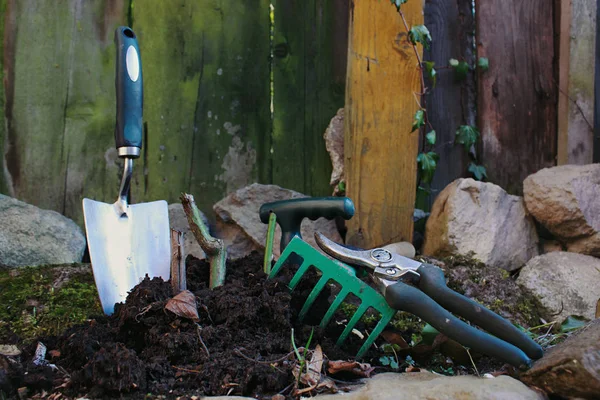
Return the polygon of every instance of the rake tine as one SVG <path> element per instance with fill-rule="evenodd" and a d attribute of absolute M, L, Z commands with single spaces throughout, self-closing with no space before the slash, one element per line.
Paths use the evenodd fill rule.
<path fill-rule="evenodd" d="M 302 264 L 300 266 L 290 282 L 288 286 L 292 290 L 297 286 L 300 281 L 311 265 L 311 263 L 306 260 L 303 260 Z"/>
<path fill-rule="evenodd" d="M 338 339 L 335 345 L 341 346 L 348 336 L 354 327 L 359 321 L 361 317 L 362 317 L 369 307 L 370 306 L 362 303 L 352 317 L 350 321 Z"/>
<path fill-rule="evenodd" d="M 357 354 L 356 358 L 361 358 L 371 346 L 376 339 L 381 333 L 393 317 L 395 313 L 391 313 L 393 314 L 383 315 L 382 313 L 382 317 L 374 329 L 369 335 L 359 350 Z"/>
<path fill-rule="evenodd" d="M 334 314 L 346 297 L 350 292 L 343 288 L 338 294 L 330 306 L 328 310 L 325 315 L 321 321 L 320 326 L 321 328 L 325 328 L 330 321 Z"/>
<path fill-rule="evenodd" d="M 299 317 L 300 320 L 303 320 L 305 315 L 308 311 L 324 287 L 327 282 L 329 281 L 329 277 L 324 274 L 323 275 L 314 287 L 304 304 L 300 312 Z"/>

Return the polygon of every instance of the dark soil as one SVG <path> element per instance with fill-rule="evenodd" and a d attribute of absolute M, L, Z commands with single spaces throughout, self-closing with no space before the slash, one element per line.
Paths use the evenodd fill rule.
<path fill-rule="evenodd" d="M 68 330 L 62 336 L 39 338 L 48 348 L 47 361 L 56 367 L 37 366 L 32 363 L 36 342 L 26 348 L 16 363 L 0 355 L 0 395 L 16 399 L 18 388 L 27 388 L 26 396 L 42 398 L 53 393 L 69 397 L 84 396 L 91 398 L 147 398 L 148 394 L 168 396 L 241 395 L 267 399 L 279 392 L 290 398 L 295 380 L 292 371 L 297 362 L 291 337 L 293 327 L 296 347 L 305 346 L 312 334 L 310 347 L 320 343 L 328 360 L 347 360 L 353 358 L 362 343 L 352 334 L 342 348 L 333 345 L 345 326 L 334 322 L 348 318 L 340 311 L 325 331 L 310 326 L 317 325 L 329 306 L 331 288 L 324 289 L 303 324 L 297 321 L 297 315 L 318 277 L 314 271 L 310 270 L 291 295 L 286 285 L 291 278 L 294 268 L 290 266 L 275 279 L 267 279 L 262 270 L 262 255 L 254 253 L 248 257 L 228 264 L 226 284 L 213 290 L 208 289 L 209 264 L 190 257 L 187 261 L 187 288 L 195 295 L 198 307 L 199 321 L 195 322 L 166 310 L 165 305 L 172 296 L 171 285 L 159 279 L 146 279 L 133 290 L 125 303 L 116 306 L 114 315 L 108 317 L 100 315 Z M 417 346 L 415 351 L 404 349 L 398 353 L 402 357 L 409 355 L 424 367 L 433 369 L 431 360 L 441 358 L 442 372 L 451 371 L 457 374 L 471 372 L 468 368 L 460 367 L 438 351 L 444 351 L 443 344 L 436 349 L 429 346 Z M 502 365 L 482 357 L 476 359 L 480 373 L 499 369 Z M 380 366 L 381 349 L 371 348 L 364 361 Z M 357 378 L 347 374 L 336 377 L 347 381 Z M 401 332 L 406 341 L 410 342 L 410 333 Z M 376 372 L 390 370 L 379 366 Z"/>
<path fill-rule="evenodd" d="M 145 279 L 129 295 L 125 304 L 117 305 L 112 317 L 98 316 L 81 325 L 71 328 L 61 336 L 40 339 L 48 348 L 47 360 L 58 368 L 34 366 L 32 362 L 0 364 L 0 391 L 15 397 L 18 387 L 28 387 L 28 394 L 57 391 L 69 396 L 84 395 L 91 398 L 142 397 L 149 393 L 171 395 L 239 395 L 259 397 L 285 391 L 294 380 L 292 369 L 296 361 L 290 333 L 297 314 L 317 278 L 314 274 L 303 279 L 292 297 L 287 286 L 291 271 L 270 281 L 262 271 L 262 257 L 254 252 L 250 257 L 228 264 L 226 285 L 212 290 L 208 289 L 209 266 L 206 262 L 188 257 L 188 289 L 195 294 L 200 318 L 198 322 L 179 317 L 165 309 L 165 304 L 172 296 L 171 285 L 159 279 Z M 334 326 L 327 333 L 314 329 L 311 347 L 318 342 L 329 359 L 352 359 L 360 343 L 350 343 L 342 350 L 333 343 L 342 330 Z M 299 348 L 307 342 L 312 330 L 307 324 L 296 324 L 295 343 Z M 324 313 L 327 308 L 328 290 L 324 290 L 311 311 Z M 32 360 L 36 345 L 30 345 L 23 353 L 21 360 Z"/>

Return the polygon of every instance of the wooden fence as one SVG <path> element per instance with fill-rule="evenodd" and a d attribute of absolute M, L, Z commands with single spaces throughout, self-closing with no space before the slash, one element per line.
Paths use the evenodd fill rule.
<path fill-rule="evenodd" d="M 0 0 L 4 85 L 0 88 L 4 122 L 0 126 L 0 149 L 4 155 L 0 191 L 45 208 L 56 210 L 82 223 L 81 199 L 85 196 L 112 202 L 119 184 L 120 166 L 113 144 L 115 105 L 113 31 L 119 25 L 131 25 L 139 38 L 143 66 L 145 94 L 145 145 L 142 158 L 135 165 L 134 202 L 164 199 L 174 203 L 182 190 L 193 193 L 205 212 L 224 195 L 251 182 L 273 183 L 312 195 L 328 195 L 331 166 L 321 137 L 330 119 L 344 103 L 348 60 L 348 25 L 356 22 L 354 13 L 370 9 L 354 0 L 258 0 L 236 1 L 204 0 Z M 455 81 L 452 69 L 438 68 L 437 86 L 426 95 L 428 117 L 437 132 L 438 167 L 432 186 L 435 195 L 453 179 L 470 175 L 467 170 L 470 160 L 463 148 L 453 144 L 457 127 L 464 124 L 477 125 L 482 135 L 476 151 L 491 180 L 513 193 L 520 193 L 522 180 L 529 174 L 558 162 L 592 162 L 594 98 L 588 94 L 595 71 L 576 49 L 584 49 L 590 60 L 595 48 L 597 0 L 495 0 L 477 1 L 473 12 L 473 0 L 426 0 L 423 19 L 433 38 L 430 50 L 424 50 L 424 58 L 444 67 L 452 57 L 475 65 L 479 56 L 489 58 L 489 71 L 469 70 L 466 80 Z M 403 173 L 356 167 L 353 175 L 371 173 L 370 179 L 396 178 L 387 185 L 404 185 L 402 191 L 412 191 L 415 157 L 410 138 L 397 154 Z M 410 239 L 413 224 L 405 214 L 396 225 L 386 222 L 391 232 L 373 241 L 385 241 L 393 237 Z M 414 197 L 398 193 L 386 198 L 384 207 L 411 209 Z M 373 126 L 347 125 L 357 139 Z M 388 0 L 370 0 L 393 15 L 397 12 Z M 403 90 L 393 108 L 414 98 L 410 90 Z M 376 46 L 389 45 L 379 37 L 371 42 Z M 580 80 L 583 65 L 592 74 Z M 361 19 L 376 28 L 375 17 Z M 405 30 L 395 15 L 396 32 Z M 407 71 L 405 79 L 416 80 L 418 75 Z M 361 145 L 350 150 L 362 158 Z M 412 63 L 403 49 L 402 63 Z M 356 72 L 364 66 L 356 60 Z M 372 211 L 365 202 L 363 213 Z"/>
<path fill-rule="evenodd" d="M 273 183 L 314 195 L 330 194 L 328 183 L 331 165 L 321 138 L 326 126 L 339 108 L 343 107 L 347 38 L 348 1 L 338 0 L 273 1 L 276 12 L 272 21 L 269 0 L 235 1 L 205 0 L 2 0 L 3 70 L 4 121 L 0 135 L 4 164 L 0 191 L 44 208 L 56 210 L 82 224 L 82 197 L 89 197 L 108 202 L 116 198 L 122 165 L 116 155 L 113 138 L 115 110 L 113 32 L 118 25 L 130 25 L 138 35 L 144 76 L 144 148 L 142 158 L 135 163 L 132 196 L 135 202 L 165 199 L 175 203 L 181 191 L 191 192 L 205 211 L 229 192 L 255 181 Z M 274 95 L 271 113 L 271 82 Z"/>

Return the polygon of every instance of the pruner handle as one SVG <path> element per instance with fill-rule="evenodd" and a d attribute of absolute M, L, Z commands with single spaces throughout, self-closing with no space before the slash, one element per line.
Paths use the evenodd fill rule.
<path fill-rule="evenodd" d="M 540 359 L 543 355 L 543 351 L 541 347 L 528 336 L 517 328 L 509 321 L 469 298 L 454 291 L 447 287 L 444 274 L 441 269 L 429 264 L 422 264 L 417 270 L 420 275 L 419 288 L 444 308 L 453 313 L 458 315 L 475 324 L 501 339 L 512 344 L 521 349 L 532 359 Z"/>
<path fill-rule="evenodd" d="M 385 291 L 385 299 L 392 308 L 411 313 L 426 321 L 436 329 L 450 338 L 477 352 L 494 357 L 509 363 L 514 366 L 522 369 L 530 367 L 531 359 L 520 349 L 511 344 L 480 330 L 474 328 L 457 318 L 416 287 L 411 286 L 402 282 L 399 282 L 387 287 Z"/>

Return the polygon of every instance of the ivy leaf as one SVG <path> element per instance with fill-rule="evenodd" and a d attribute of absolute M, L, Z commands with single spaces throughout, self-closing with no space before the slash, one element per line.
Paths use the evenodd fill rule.
<path fill-rule="evenodd" d="M 472 173 L 474 176 L 476 180 L 481 181 L 485 178 L 487 178 L 487 174 L 486 170 L 484 166 L 475 164 L 476 163 L 471 162 L 468 168 L 468 171 Z"/>
<path fill-rule="evenodd" d="M 426 134 L 426 139 L 428 144 L 433 145 L 435 145 L 436 141 L 436 133 L 434 129 Z"/>
<path fill-rule="evenodd" d="M 399 10 L 401 5 L 406 3 L 409 0 L 391 0 L 391 3 L 396 6 L 397 10 Z"/>
<path fill-rule="evenodd" d="M 465 146 L 466 151 L 469 152 L 472 145 L 474 145 L 479 138 L 480 135 L 478 130 L 474 127 L 469 125 L 461 125 L 456 132 L 455 143 L 461 144 Z"/>
<path fill-rule="evenodd" d="M 489 68 L 489 62 L 488 58 L 484 57 L 480 57 L 478 60 L 478 64 L 477 65 L 481 70 L 483 72 L 487 71 Z"/>
<path fill-rule="evenodd" d="M 437 167 L 437 162 L 439 159 L 439 155 L 434 152 L 428 152 L 426 153 L 420 153 L 417 158 L 418 166 L 420 170 L 423 182 L 427 183 L 431 183 L 433 178 L 434 173 Z"/>
<path fill-rule="evenodd" d="M 425 49 L 429 49 L 429 44 L 432 40 L 430 33 L 425 25 L 414 25 L 410 30 L 408 36 L 409 41 L 414 45 L 421 43 Z"/>
<path fill-rule="evenodd" d="M 437 75 L 437 71 L 434 68 L 435 63 L 432 61 L 426 61 L 423 63 L 428 77 L 430 78 L 432 82 L 434 87 L 436 86 Z"/>
<path fill-rule="evenodd" d="M 386 366 L 390 365 L 390 358 L 387 356 L 383 356 L 379 358 L 380 363 L 384 366 Z"/>
<path fill-rule="evenodd" d="M 425 124 L 424 121 L 424 111 L 421 109 L 415 113 L 411 132 L 413 132 L 418 129 Z"/>
<path fill-rule="evenodd" d="M 459 61 L 455 59 L 450 59 L 449 64 L 450 62 L 450 65 L 454 71 L 455 80 L 457 81 L 461 81 L 465 79 L 469 70 L 469 65 L 464 61 Z"/>
<path fill-rule="evenodd" d="M 582 327 L 586 324 L 586 320 L 581 317 L 575 316 L 568 316 L 563 323 L 562 323 L 560 328 L 561 332 L 565 333 L 578 329 Z"/>

